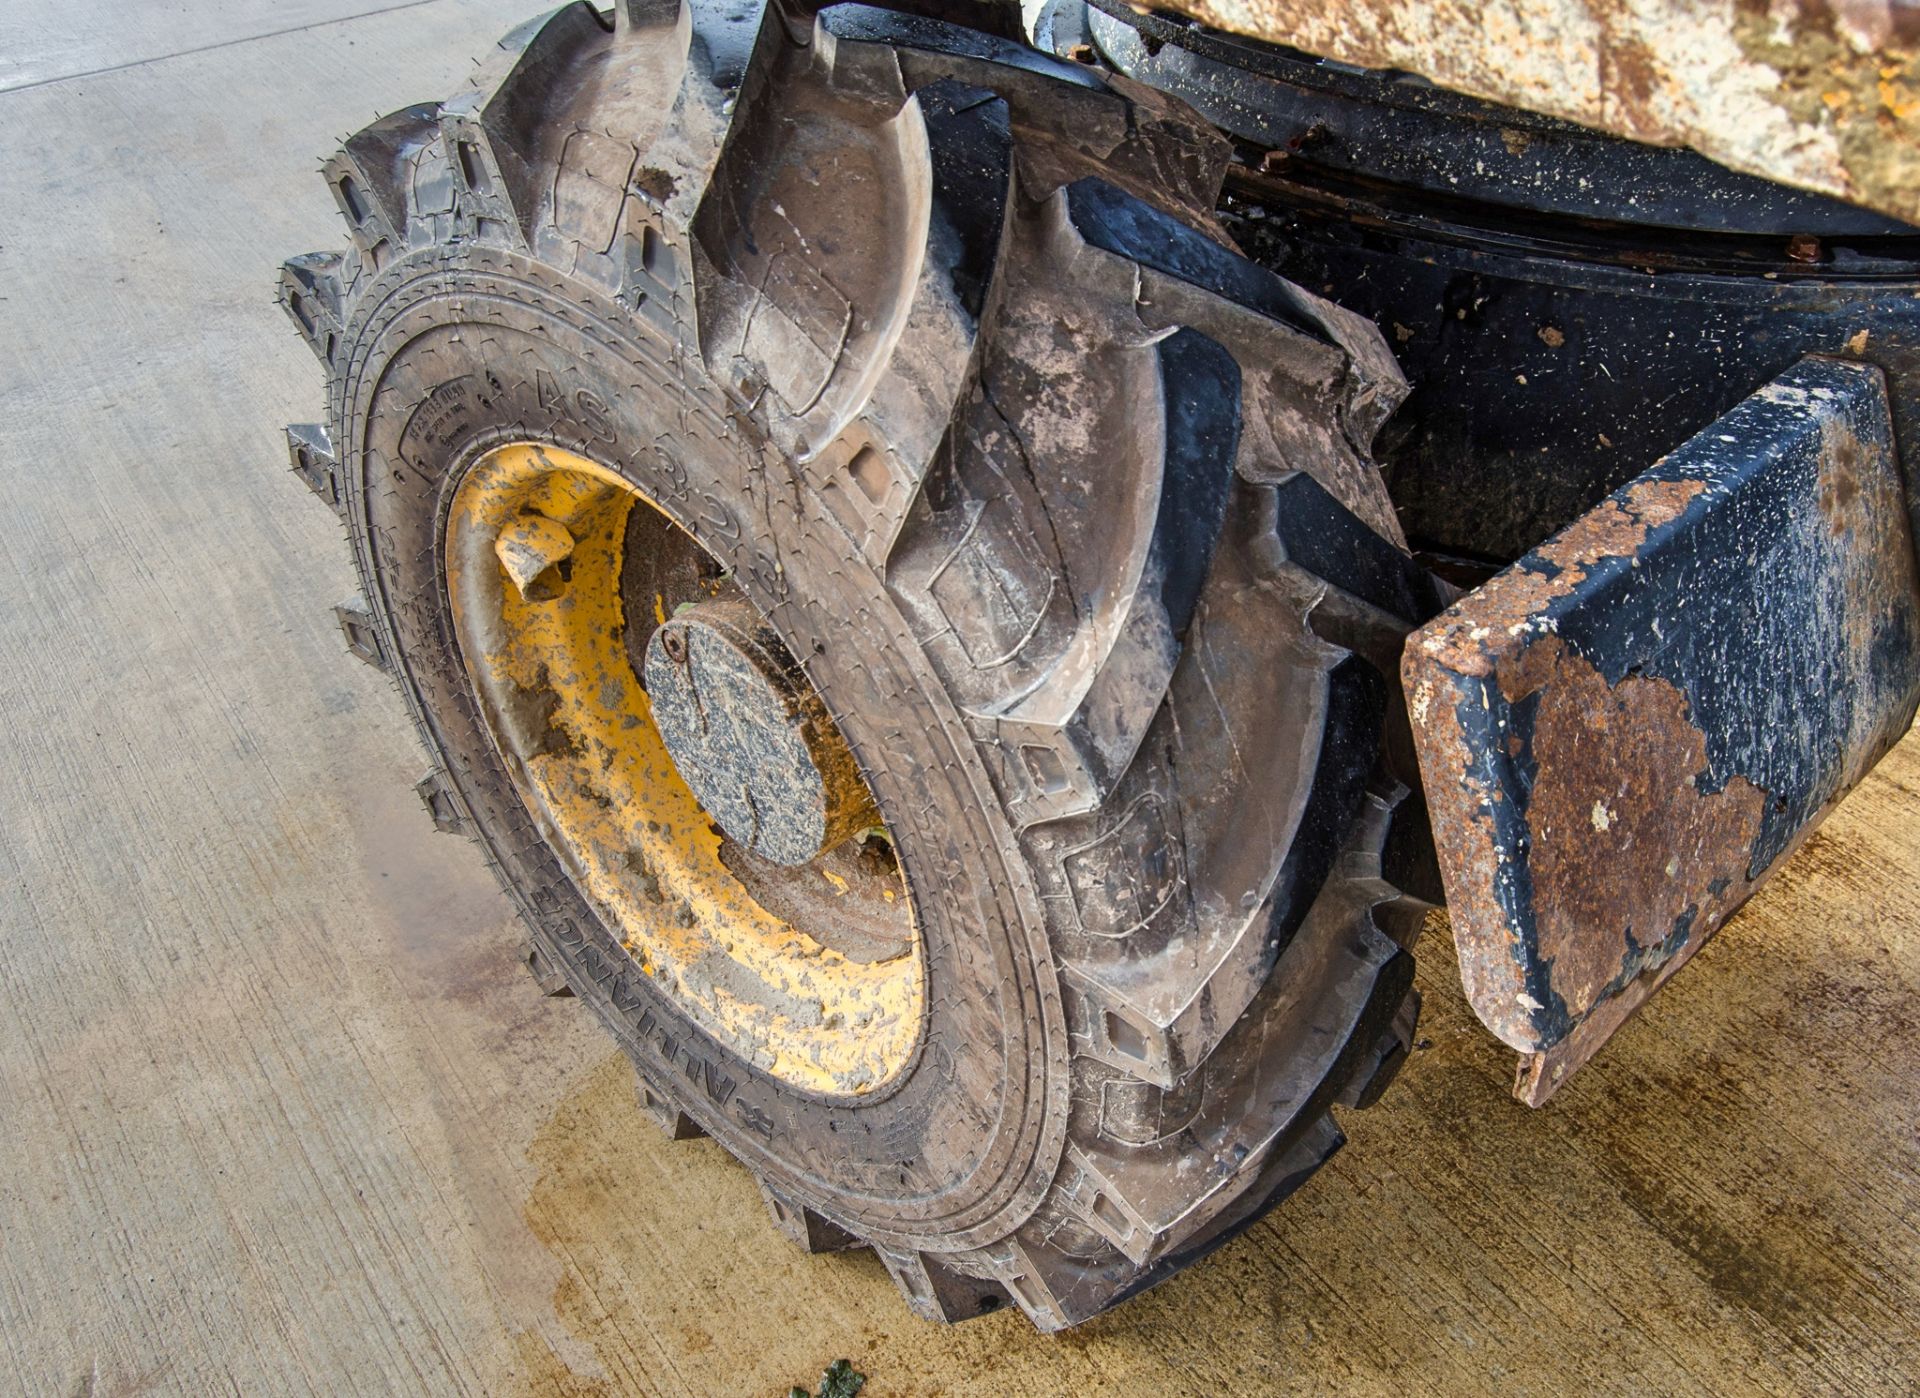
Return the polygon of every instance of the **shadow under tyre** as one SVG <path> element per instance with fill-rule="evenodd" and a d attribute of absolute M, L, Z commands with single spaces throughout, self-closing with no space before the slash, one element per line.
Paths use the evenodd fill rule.
<path fill-rule="evenodd" d="M 437 823 L 474 835 L 529 922 L 535 974 L 589 1003 L 636 1061 L 647 1106 L 677 1135 L 711 1134 L 757 1175 L 781 1230 L 811 1249 L 874 1246 L 918 1314 L 955 1321 L 1013 1302 L 1047 1330 L 1082 1321 L 1210 1250 L 1298 1185 L 1342 1143 L 1330 1108 L 1371 1102 L 1411 1039 L 1413 903 L 1386 877 L 1414 798 L 1392 777 L 1399 641 L 1439 600 L 1408 555 L 1368 447 L 1406 388 L 1373 327 L 1238 257 L 1211 216 L 1227 150 L 1208 126 L 1165 98 L 980 32 L 849 6 L 802 18 L 778 8 L 628 0 L 609 17 L 575 4 L 515 30 L 457 99 L 398 111 L 352 138 L 326 168 L 353 246 L 287 264 L 281 297 L 328 370 L 329 423 L 289 432 L 297 470 L 347 520 L 367 601 L 341 613 L 353 647 L 399 679 L 436 767 L 423 788 Z"/>

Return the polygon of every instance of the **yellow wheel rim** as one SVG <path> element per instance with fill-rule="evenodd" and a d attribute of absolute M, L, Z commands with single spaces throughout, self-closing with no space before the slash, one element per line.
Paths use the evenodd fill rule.
<path fill-rule="evenodd" d="M 729 842 L 695 797 L 663 744 L 633 660 L 647 638 L 675 609 L 733 587 L 714 561 L 631 483 L 598 463 L 550 446 L 518 444 L 495 449 L 473 465 L 455 492 L 445 534 L 448 596 L 467 674 L 511 780 L 552 850 L 636 963 L 700 1028 L 741 1057 L 797 1088 L 824 1095 L 860 1095 L 885 1086 L 908 1065 L 918 1044 L 924 1008 L 924 960 L 904 873 L 880 830 L 799 868 L 775 870 Z"/>

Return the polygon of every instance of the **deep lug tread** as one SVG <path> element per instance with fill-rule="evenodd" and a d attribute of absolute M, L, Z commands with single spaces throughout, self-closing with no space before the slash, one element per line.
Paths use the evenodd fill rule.
<path fill-rule="evenodd" d="M 524 248 L 532 244 L 543 195 L 553 182 L 545 149 L 559 137 L 548 119 L 548 92 L 562 87 L 582 53 L 605 44 L 608 37 L 594 8 L 582 0 L 521 25 L 504 38 L 473 80 L 470 90 L 440 106 L 438 127 L 457 186 L 462 225 L 467 236 Z"/>
<path fill-rule="evenodd" d="M 431 771 L 415 783 L 415 791 L 426 808 L 436 829 L 443 833 L 460 835 L 469 833 L 470 825 L 459 797 L 438 771 Z"/>
<path fill-rule="evenodd" d="M 350 653 L 377 669 L 390 673 L 392 668 L 377 624 L 363 599 L 355 598 L 334 607 L 334 615 L 345 639 Z"/>
<path fill-rule="evenodd" d="M 960 1272 L 933 1254 L 895 1251 L 884 1247 L 876 1249 L 912 1313 L 923 1319 L 945 1324 L 952 1324 L 993 1314 L 1014 1298 L 1001 1282 Z"/>
<path fill-rule="evenodd" d="M 341 329 L 344 297 L 341 279 L 343 256 L 334 252 L 307 253 L 291 259 L 283 265 L 278 287 L 278 296 L 282 306 L 310 347 L 323 363 L 330 363 L 336 352 Z"/>
<path fill-rule="evenodd" d="M 682 1110 L 673 1099 L 643 1077 L 637 1083 L 637 1098 L 642 1111 L 660 1127 L 671 1141 L 681 1141 L 702 1138 L 708 1135 L 707 1131 Z"/>
<path fill-rule="evenodd" d="M 841 1252 L 867 1247 L 863 1240 L 809 1208 L 791 1199 L 761 1180 L 758 1185 L 774 1226 L 801 1250 L 810 1254 Z"/>
<path fill-rule="evenodd" d="M 1376 759 L 1385 709 L 1385 684 L 1376 671 L 1350 656 L 1325 674 L 1327 714 L 1301 820 L 1262 903 L 1231 938 L 1212 937 L 1218 951 L 1209 959 L 1196 958 L 1191 949 L 1196 930 L 1170 898 L 1175 915 L 1154 928 L 1160 967 L 1132 945 L 1101 941 L 1071 964 L 1068 978 L 1085 1008 L 1088 1054 L 1164 1089 L 1174 1089 L 1205 1063 L 1261 990 L 1312 910 L 1340 854 L 1340 833 L 1351 827 Z M 1150 869 L 1156 867 L 1156 850 L 1172 849 L 1172 832 L 1164 825 L 1151 844 L 1120 841 L 1117 854 Z"/>
<path fill-rule="evenodd" d="M 1190 224 L 1096 179 L 1081 179 L 1067 189 L 1070 216 L 1089 241 L 1152 270 L 1190 284 L 1304 334 L 1327 341 L 1347 355 L 1352 369 L 1341 411 L 1355 445 L 1363 451 L 1406 391 L 1397 365 L 1372 323 L 1300 288 L 1201 233 Z"/>
<path fill-rule="evenodd" d="M 1362 1056 L 1336 1099 L 1342 1105 L 1356 1109 L 1365 1109 L 1376 1103 L 1409 1057 L 1415 1044 L 1421 1000 L 1417 991 L 1408 989 L 1388 1028 Z"/>
<path fill-rule="evenodd" d="M 1091 248 L 1066 221 L 1057 196 L 1024 225 L 980 370 L 980 382 L 948 437 L 940 479 L 908 523 L 888 568 L 893 587 L 927 642 L 931 658 L 973 716 L 1010 817 L 1023 827 L 1090 811 L 1107 801 L 1140 745 L 1177 660 L 1227 504 L 1239 437 L 1240 368 L 1216 343 L 1194 332 L 1151 333 L 1138 321 L 1132 266 Z M 1071 388 L 1050 386 L 1062 335 L 1082 353 L 1100 355 Z M 971 598 L 997 593 L 996 609 L 967 610 Z M 1076 440 L 1087 445 L 1041 453 L 1035 444 Z M 1114 580 L 1095 595 L 1090 579 Z"/>
<path fill-rule="evenodd" d="M 1093 810 L 1108 801 L 1137 754 L 1156 709 L 1142 699 L 1163 692 L 1171 679 L 1208 570 L 1229 499 L 1239 433 L 1240 366 L 1215 341 L 1184 328 L 1153 346 L 1162 408 L 1157 500 L 1150 516 L 1141 520 L 1140 564 L 1126 612 L 1109 624 L 1105 653 L 1095 661 L 1092 676 L 1065 721 L 1053 723 L 1041 716 L 1063 708 L 1059 684 L 1050 680 L 997 716 L 1002 734 L 1015 738 L 1027 757 L 1024 785 L 1011 787 L 1009 802 L 1021 824 L 1033 824 Z M 1051 766 L 1036 768 L 1035 753 L 1051 753 Z"/>
<path fill-rule="evenodd" d="M 1209 1226 L 1129 1280 L 1108 1305 L 1133 1297 L 1196 1263 L 1246 1231 L 1303 1186 L 1346 1144 L 1346 1137 L 1330 1115 L 1322 1115 L 1283 1151 L 1274 1155 L 1253 1182 L 1228 1209 L 1224 1210 Z"/>
<path fill-rule="evenodd" d="M 1011 192 L 1011 140 L 1005 107 L 993 92 L 944 81 L 907 94 L 891 52 L 864 45 L 819 45 L 786 51 L 768 79 L 782 99 L 747 101 L 694 222 L 695 243 L 706 253 L 698 289 L 701 348 L 710 373 L 753 409 L 776 445 L 823 483 L 829 506 L 872 563 L 882 563 L 960 398 Z M 862 242 L 860 228 L 903 218 L 887 199 L 901 189 L 916 190 L 898 238 Z"/>
<path fill-rule="evenodd" d="M 346 508 L 344 484 L 327 429 L 321 424 L 292 424 L 285 429 L 290 470 L 338 516 L 344 519 Z"/>
<path fill-rule="evenodd" d="M 1212 210 L 1230 154 L 1227 141 L 1184 108 L 1147 89 L 1130 86 L 1125 96 L 1096 71 L 962 26 L 854 6 L 840 6 L 822 16 L 826 28 L 837 35 L 897 46 L 902 72 L 912 88 L 946 79 L 992 87 L 1008 102 L 1014 123 L 1024 135 L 1022 161 L 1027 184 L 1041 193 L 1080 174 L 1098 172 L 1143 199 L 1188 218 L 1212 224 Z"/>
<path fill-rule="evenodd" d="M 1292 563 L 1354 597 L 1412 627 L 1424 623 L 1446 604 L 1437 579 L 1356 517 L 1311 476 L 1298 471 L 1282 478 L 1275 484 L 1275 562 Z"/>
<path fill-rule="evenodd" d="M 930 198 L 928 242 L 901 338 L 894 346 L 886 371 L 848 427 L 840 430 L 820 465 L 830 483 L 826 498 L 873 567 L 883 568 L 970 381 L 970 368 L 1012 198 L 1012 139 L 1004 103 L 990 91 L 943 81 L 917 90 L 912 97 L 926 129 Z"/>
<path fill-rule="evenodd" d="M 549 953 L 539 940 L 530 937 L 519 943 L 519 956 L 541 993 L 549 998 L 572 997 L 574 993 L 555 959 Z"/>
<path fill-rule="evenodd" d="M 1178 1132 L 1143 1145 L 1082 1136 L 1070 1167 L 1067 1208 L 1142 1265 L 1180 1246 L 1246 1190 L 1269 1158 L 1330 1106 L 1336 1089 L 1373 1050 L 1411 982 L 1412 959 L 1373 925 L 1370 903 L 1337 886 L 1324 896 L 1258 996 L 1206 1063 L 1209 1099 Z M 1182 1160 L 1194 1156 L 1216 1163 L 1203 1188 L 1169 1188 Z M 1263 1048 L 1284 1035 L 1301 1045 L 1282 1063 L 1263 1061 Z"/>
<path fill-rule="evenodd" d="M 438 104 L 420 104 L 387 115 L 351 137 L 322 169 L 358 251 L 377 269 L 406 249 L 409 242 L 409 203 L 417 162 L 438 133 Z"/>

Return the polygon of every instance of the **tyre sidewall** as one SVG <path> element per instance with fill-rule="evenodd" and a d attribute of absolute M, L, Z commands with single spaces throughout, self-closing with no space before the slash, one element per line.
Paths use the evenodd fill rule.
<path fill-rule="evenodd" d="M 360 299 L 341 348 L 334 439 L 345 444 L 356 552 L 402 686 L 474 832 L 571 984 L 620 1038 L 644 1077 L 770 1182 L 873 1240 L 938 1251 L 981 1245 L 1010 1230 L 1045 1194 L 1062 1147 L 1068 1075 L 1066 1030 L 1038 903 L 965 729 L 897 609 L 798 467 L 769 448 L 742 407 L 722 398 L 691 351 L 645 334 L 625 309 L 506 251 L 467 244 L 413 257 L 385 271 Z M 922 940 L 927 1014 L 914 1063 L 869 1097 L 821 1099 L 775 1079 L 702 1031 L 640 970 L 565 874 L 516 791 L 480 717 L 451 623 L 443 558 L 447 512 L 460 477 L 486 451 L 509 442 L 548 442 L 617 470 L 726 566 L 804 664 L 855 751 L 904 858 Z"/>

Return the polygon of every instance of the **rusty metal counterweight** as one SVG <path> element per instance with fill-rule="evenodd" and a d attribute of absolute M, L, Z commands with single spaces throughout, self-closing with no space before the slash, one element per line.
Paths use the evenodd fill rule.
<path fill-rule="evenodd" d="M 1405 651 L 1404 675 L 1466 989 L 1483 1022 L 1524 1055 L 1518 1093 L 1537 1106 L 1706 941 L 1906 731 L 1920 702 L 1920 587 L 1882 373 L 1868 364 L 1809 357 L 1415 634 Z"/>

